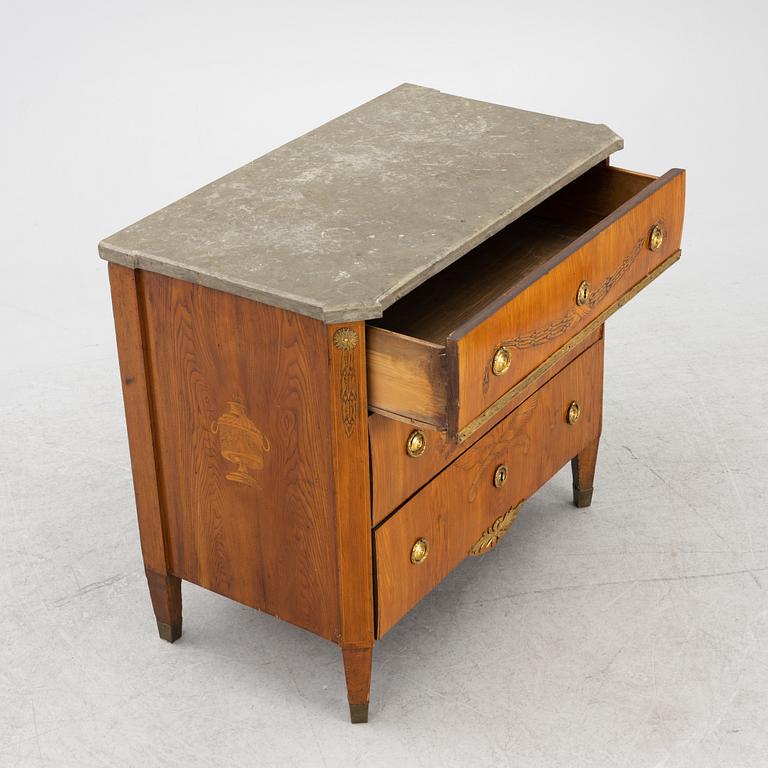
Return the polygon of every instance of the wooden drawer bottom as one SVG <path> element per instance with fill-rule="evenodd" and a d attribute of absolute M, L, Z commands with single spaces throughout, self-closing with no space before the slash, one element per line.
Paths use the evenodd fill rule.
<path fill-rule="evenodd" d="M 494 546 L 514 520 L 518 506 L 600 434 L 602 409 L 603 345 L 601 341 L 591 347 L 525 401 L 505 419 L 451 464 L 428 485 L 375 530 L 376 571 L 378 600 L 377 636 L 381 637 L 412 607 L 468 555 L 481 554 Z"/>

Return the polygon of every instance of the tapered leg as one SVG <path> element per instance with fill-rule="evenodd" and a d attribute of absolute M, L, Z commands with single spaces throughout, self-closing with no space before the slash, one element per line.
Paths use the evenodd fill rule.
<path fill-rule="evenodd" d="M 599 438 L 584 448 L 571 462 L 573 478 L 573 499 L 576 507 L 583 508 L 590 506 L 593 493 L 593 485 L 599 442 Z"/>
<path fill-rule="evenodd" d="M 158 631 L 161 638 L 171 643 L 175 642 L 182 635 L 182 614 L 181 579 L 171 575 L 157 573 L 147 568 L 146 573 L 153 608 L 157 622 Z"/>
<path fill-rule="evenodd" d="M 373 650 L 372 646 L 365 648 L 347 648 L 342 650 L 350 711 L 351 723 L 368 723 L 368 712 Z"/>

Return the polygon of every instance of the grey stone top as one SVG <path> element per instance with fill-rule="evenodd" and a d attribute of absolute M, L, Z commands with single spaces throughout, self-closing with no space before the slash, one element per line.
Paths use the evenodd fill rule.
<path fill-rule="evenodd" d="M 390 304 L 622 146 L 623 140 L 604 125 L 590 124 L 449 95 L 427 88 L 405 83 L 177 201 L 100 242 L 100 257 L 129 267 L 150 270 L 299 312 L 329 322 L 378 318 Z"/>

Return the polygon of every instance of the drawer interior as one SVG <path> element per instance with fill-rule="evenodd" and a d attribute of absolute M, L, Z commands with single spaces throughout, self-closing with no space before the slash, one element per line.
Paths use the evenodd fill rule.
<path fill-rule="evenodd" d="M 443 345 L 450 334 L 501 296 L 517 287 L 521 290 L 563 249 L 651 183 L 655 177 L 601 165 L 592 169 L 411 292 L 388 308 L 380 319 L 370 321 L 368 325 L 432 344 Z"/>

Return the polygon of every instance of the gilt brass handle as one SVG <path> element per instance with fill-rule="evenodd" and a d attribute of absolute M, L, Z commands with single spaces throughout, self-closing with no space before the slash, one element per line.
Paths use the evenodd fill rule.
<path fill-rule="evenodd" d="M 581 413 L 580 406 L 578 402 L 574 400 L 570 404 L 568 408 L 566 416 L 566 420 L 568 424 L 573 425 L 579 420 Z"/>
<path fill-rule="evenodd" d="M 429 545 L 427 540 L 419 537 L 413 545 L 411 550 L 410 559 L 412 564 L 420 564 L 425 561 L 429 553 Z"/>
<path fill-rule="evenodd" d="M 508 470 L 507 466 L 502 464 L 497 467 L 494 474 L 493 483 L 496 488 L 501 488 L 506 482 L 508 478 Z"/>
<path fill-rule="evenodd" d="M 499 376 L 504 374 L 509 370 L 511 363 L 511 354 L 508 348 L 504 346 L 500 346 L 495 352 L 492 361 L 492 371 L 494 375 Z"/>
<path fill-rule="evenodd" d="M 590 299 L 591 289 L 590 283 L 587 281 L 582 281 L 577 290 L 576 302 L 578 306 L 583 306 L 588 304 Z"/>
<path fill-rule="evenodd" d="M 656 251 L 660 249 L 664 241 L 664 231 L 662 225 L 659 223 L 655 223 L 651 229 L 648 238 L 648 248 L 652 251 Z"/>
<path fill-rule="evenodd" d="M 426 437 L 421 430 L 414 430 L 409 436 L 406 445 L 407 454 L 411 457 L 416 458 L 424 454 L 426 450 L 427 444 Z"/>

